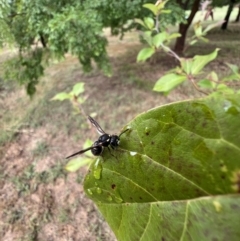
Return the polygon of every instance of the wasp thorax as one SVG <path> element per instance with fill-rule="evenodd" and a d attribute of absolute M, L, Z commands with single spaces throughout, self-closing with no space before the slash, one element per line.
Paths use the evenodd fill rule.
<path fill-rule="evenodd" d="M 104 134 L 100 136 L 98 140 L 98 143 L 102 143 L 102 146 L 107 147 L 109 145 L 111 137 L 112 136 L 108 134 Z"/>
<path fill-rule="evenodd" d="M 115 148 L 119 145 L 120 141 L 120 138 L 116 135 L 112 135 L 111 138 L 110 142 L 110 146 L 113 148 Z"/>

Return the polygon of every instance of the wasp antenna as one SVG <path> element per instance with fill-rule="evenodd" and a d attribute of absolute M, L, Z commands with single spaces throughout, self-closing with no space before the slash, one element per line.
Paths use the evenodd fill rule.
<path fill-rule="evenodd" d="M 120 133 L 119 137 L 119 139 L 121 135 L 130 130 L 130 128 L 127 128 L 127 129 Z"/>

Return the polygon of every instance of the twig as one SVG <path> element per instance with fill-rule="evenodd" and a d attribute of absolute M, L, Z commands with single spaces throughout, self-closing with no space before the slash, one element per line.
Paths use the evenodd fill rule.
<path fill-rule="evenodd" d="M 79 110 L 83 115 L 86 119 L 89 124 L 88 117 L 88 116 L 85 111 L 81 104 L 78 102 L 78 97 L 74 95 L 73 101 L 76 106 L 77 106 Z M 90 127 L 92 126 L 90 125 L 89 125 Z"/>
<path fill-rule="evenodd" d="M 175 57 L 180 63 L 180 57 L 172 50 L 168 47 L 162 44 L 161 45 L 161 46 L 164 50 L 165 48 L 165 50 L 169 55 Z"/>
<path fill-rule="evenodd" d="M 206 95 L 208 95 L 208 93 L 202 90 L 198 87 L 194 81 L 195 80 L 191 77 L 189 78 L 188 78 L 192 83 L 195 88 L 196 89 L 200 92 Z"/>

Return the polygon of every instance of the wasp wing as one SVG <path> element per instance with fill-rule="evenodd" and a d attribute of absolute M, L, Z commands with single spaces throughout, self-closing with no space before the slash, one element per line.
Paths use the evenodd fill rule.
<path fill-rule="evenodd" d="M 96 122 L 91 116 L 88 116 L 89 121 L 91 122 L 93 126 L 97 129 L 98 133 L 101 135 L 105 134 L 105 133 L 98 123 L 97 124 L 97 120 Z"/>

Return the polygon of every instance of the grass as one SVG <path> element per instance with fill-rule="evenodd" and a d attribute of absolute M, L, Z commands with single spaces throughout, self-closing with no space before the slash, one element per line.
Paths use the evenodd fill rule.
<path fill-rule="evenodd" d="M 69 209 L 65 209 L 61 208 L 59 212 L 59 214 L 57 218 L 58 219 L 60 223 L 66 223 L 69 219 L 70 214 L 70 210 Z"/>
<path fill-rule="evenodd" d="M 37 143 L 37 147 L 33 150 L 33 155 L 36 156 L 41 156 L 39 157 L 46 155 L 47 155 L 48 151 L 49 151 L 49 147 L 48 147 L 47 143 L 46 143 L 43 141 Z"/>
<path fill-rule="evenodd" d="M 0 124 L 1 128 L 0 141 L 1 166 L 0 183 L 7 198 L 1 200 L 5 213 L 2 222 L 6 221 L 13 230 L 17 229 L 24 233 L 14 240 L 38 240 L 59 240 L 63 234 L 55 230 L 56 236 L 50 236 L 51 231 L 46 225 L 55 224 L 59 227 L 70 228 L 80 231 L 83 236 L 74 238 L 78 240 L 92 238 L 96 240 L 114 240 L 113 236 L 91 202 L 85 198 L 82 186 L 84 176 L 86 172 L 84 168 L 76 173 L 67 174 L 64 169 L 65 162 L 64 157 L 80 149 L 87 138 L 93 140 L 97 138 L 95 131 L 89 128 L 83 115 L 74 115 L 70 102 L 49 101 L 56 93 L 70 90 L 74 84 L 81 81 L 85 83 L 85 96 L 88 97 L 83 107 L 88 114 L 97 113 L 96 117 L 103 129 L 110 133 L 119 133 L 122 127 L 135 116 L 140 113 L 156 106 L 171 102 L 201 96 L 187 83 L 181 86 L 166 97 L 152 91 L 152 87 L 158 78 L 176 65 L 171 58 L 162 55 L 154 56 L 154 62 L 150 61 L 143 64 L 136 64 L 136 55 L 142 47 L 138 42 L 137 33 L 132 32 L 127 34 L 125 39 L 121 42 L 115 37 L 109 37 L 109 45 L 108 49 L 113 69 L 113 76 L 109 78 L 96 70 L 89 74 L 84 74 L 76 58 L 68 55 L 64 61 L 53 63 L 47 70 L 38 87 L 38 91 L 31 101 L 26 95 L 24 89 L 13 82 L 5 82 L 0 78 Z M 211 52 L 217 47 L 221 48 L 218 58 L 207 67 L 208 71 L 214 70 L 222 75 L 226 75 L 229 71 L 225 63 L 230 62 L 240 65 L 239 24 L 233 24 L 229 25 L 229 31 L 223 33 L 218 29 L 213 30 L 207 37 L 211 40 L 208 44 L 200 43 L 188 49 L 187 53 L 190 57 L 195 54 L 207 54 Z M 226 9 L 223 9 L 220 14 L 216 9 L 216 18 L 225 15 Z M 1 53 L 2 60 L 10 53 L 6 50 Z M 4 238 L 5 229 L 0 228 L 0 235 Z M 12 231 L 13 238 L 18 233 Z M 87 229 L 90 234 L 86 234 Z"/>

